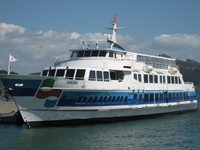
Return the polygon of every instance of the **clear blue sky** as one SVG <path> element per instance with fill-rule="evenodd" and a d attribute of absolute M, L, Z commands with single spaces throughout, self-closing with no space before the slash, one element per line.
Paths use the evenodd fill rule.
<path fill-rule="evenodd" d="M 4 22 L 19 25 L 34 31 L 41 30 L 45 31 L 50 29 L 58 31 L 75 31 L 80 33 L 93 32 L 105 32 L 104 27 L 108 27 L 107 26 L 116 11 L 119 18 L 119 25 L 126 26 L 128 30 L 124 30 L 121 34 L 128 34 L 133 35 L 142 39 L 150 38 L 164 33 L 169 34 L 183 33 L 190 34 L 200 34 L 200 0 L 0 0 L 0 22 Z"/>
<path fill-rule="evenodd" d="M 123 26 L 127 27 L 118 33 L 119 41 L 126 50 L 135 52 L 153 54 L 157 55 L 163 53 L 167 54 L 178 59 L 192 59 L 200 61 L 200 0 L 0 0 L 0 69 L 6 70 L 9 51 L 20 61 L 12 63 L 13 70 L 22 74 L 41 71 L 42 68 L 53 64 L 55 57 L 65 54 L 68 49 L 76 48 L 75 44 L 78 40 L 78 44 L 81 44 L 82 40 L 88 38 L 102 38 L 104 33 L 109 33 L 105 28 L 110 27 L 115 13 L 118 15 L 118 26 Z M 75 37 L 79 37 L 77 41 L 75 42 Z"/>

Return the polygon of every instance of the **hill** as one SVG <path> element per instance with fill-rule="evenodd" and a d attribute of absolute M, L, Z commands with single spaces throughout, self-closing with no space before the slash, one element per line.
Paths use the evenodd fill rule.
<path fill-rule="evenodd" d="M 189 59 L 184 60 L 186 61 L 180 60 L 177 59 L 176 61 L 176 65 L 180 68 L 179 69 L 183 76 L 184 81 L 187 82 L 193 82 L 195 86 L 200 86 L 200 62 L 199 62 Z M 159 54 L 159 56 L 170 58 L 173 58 L 165 54 Z"/>
<path fill-rule="evenodd" d="M 176 60 L 176 63 L 179 67 L 180 72 L 183 74 L 183 78 L 185 82 L 193 82 L 195 86 L 200 86 L 200 62 L 195 61 L 190 59 L 186 59 L 185 61 L 180 60 Z"/>

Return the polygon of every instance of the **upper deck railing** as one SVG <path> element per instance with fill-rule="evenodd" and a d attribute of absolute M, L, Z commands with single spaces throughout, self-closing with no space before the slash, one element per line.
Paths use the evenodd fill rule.
<path fill-rule="evenodd" d="M 139 62 L 143 62 L 147 65 L 149 65 L 153 67 L 153 68 L 164 69 L 168 69 L 169 65 L 171 67 L 173 67 L 178 69 L 178 67 L 175 62 L 175 59 L 171 58 L 166 58 L 157 56 L 153 56 L 147 55 L 137 54 L 137 61 Z"/>

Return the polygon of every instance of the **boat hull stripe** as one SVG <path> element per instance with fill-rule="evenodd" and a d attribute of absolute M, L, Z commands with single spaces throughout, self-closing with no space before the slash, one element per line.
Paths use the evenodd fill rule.
<path fill-rule="evenodd" d="M 8 85 L 10 87 L 6 87 L 10 90 L 12 96 L 34 96 L 37 91 L 38 88 L 41 83 L 41 80 L 31 80 L 15 79 L 2 79 L 2 83 L 3 81 L 4 85 Z"/>

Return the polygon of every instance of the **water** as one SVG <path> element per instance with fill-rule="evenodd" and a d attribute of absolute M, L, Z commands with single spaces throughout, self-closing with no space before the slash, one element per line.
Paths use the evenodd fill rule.
<path fill-rule="evenodd" d="M 93 125 L 75 126 L 58 127 L 44 128 L 33 128 L 29 129 L 24 125 L 20 126 L 16 125 L 0 124 L 0 149 L 5 150 L 30 150 L 34 149 L 41 150 L 39 149 L 56 150 L 75 150 L 79 149 L 84 150 L 105 149 L 114 150 L 153 150 L 157 149 L 162 150 L 200 150 L 200 110 L 196 112 L 188 113 L 177 115 L 168 115 L 156 118 L 139 120 L 122 122 L 118 123 L 102 124 Z M 200 98 L 200 89 L 197 89 L 197 92 Z"/>

